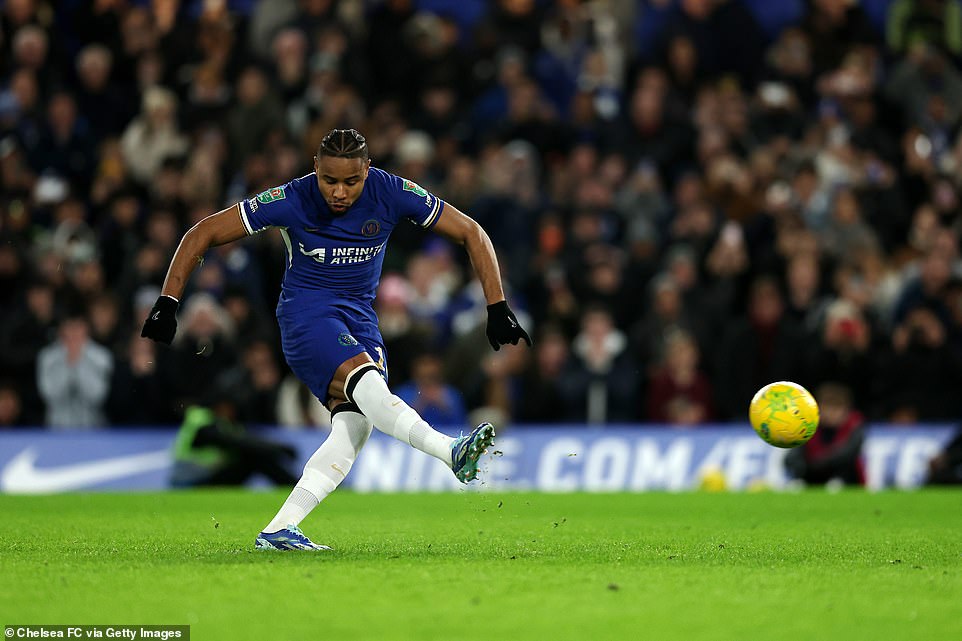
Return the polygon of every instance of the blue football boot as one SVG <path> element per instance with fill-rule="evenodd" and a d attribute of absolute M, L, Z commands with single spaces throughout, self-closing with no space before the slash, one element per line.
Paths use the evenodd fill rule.
<path fill-rule="evenodd" d="M 467 483 L 476 478 L 478 471 L 478 462 L 481 456 L 494 441 L 495 431 L 492 425 L 487 422 L 482 422 L 467 435 L 462 435 L 452 443 L 451 452 L 452 470 L 460 482 Z"/>
<path fill-rule="evenodd" d="M 330 551 L 330 547 L 313 543 L 296 525 L 288 525 L 287 527 L 273 533 L 260 532 L 255 541 L 255 548 L 259 550 L 285 550 Z"/>

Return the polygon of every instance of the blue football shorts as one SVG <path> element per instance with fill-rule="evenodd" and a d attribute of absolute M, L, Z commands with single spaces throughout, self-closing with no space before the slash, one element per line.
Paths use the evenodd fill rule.
<path fill-rule="evenodd" d="M 306 384 L 313 394 L 326 404 L 330 398 L 328 390 L 337 368 L 347 360 L 366 352 L 379 368 L 383 376 L 387 379 L 387 354 L 374 314 L 358 314 L 353 310 L 336 307 L 327 307 L 294 314 L 286 313 L 277 315 L 284 357 L 295 375 Z"/>

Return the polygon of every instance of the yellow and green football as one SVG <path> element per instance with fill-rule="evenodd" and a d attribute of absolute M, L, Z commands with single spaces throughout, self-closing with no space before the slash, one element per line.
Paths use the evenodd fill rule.
<path fill-rule="evenodd" d="M 785 380 L 766 385 L 757 392 L 750 403 L 749 414 L 750 423 L 758 436 L 771 445 L 783 448 L 795 448 L 805 443 L 815 434 L 819 421 L 819 408 L 812 394 L 800 385 Z"/>

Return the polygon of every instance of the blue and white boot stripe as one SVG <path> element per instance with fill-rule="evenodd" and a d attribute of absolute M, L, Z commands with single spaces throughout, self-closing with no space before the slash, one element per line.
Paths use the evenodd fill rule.
<path fill-rule="evenodd" d="M 327 546 L 315 544 L 294 525 L 290 525 L 286 528 L 273 533 L 269 533 L 261 532 L 255 540 L 255 548 L 261 550 L 294 550 L 327 551 L 332 549 Z"/>

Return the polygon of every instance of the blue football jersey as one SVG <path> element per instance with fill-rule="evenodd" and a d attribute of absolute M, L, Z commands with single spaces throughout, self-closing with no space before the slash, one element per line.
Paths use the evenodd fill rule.
<path fill-rule="evenodd" d="M 283 281 L 280 309 L 288 305 L 307 307 L 329 304 L 332 299 L 372 302 L 379 281 L 387 241 L 394 227 L 404 218 L 424 228 L 430 228 L 437 222 L 445 203 L 415 183 L 371 166 L 362 194 L 343 215 L 334 216 L 319 191 L 315 172 L 256 195 L 239 203 L 242 220 L 249 235 L 272 228 L 279 229 L 287 249 L 287 267 Z"/>

